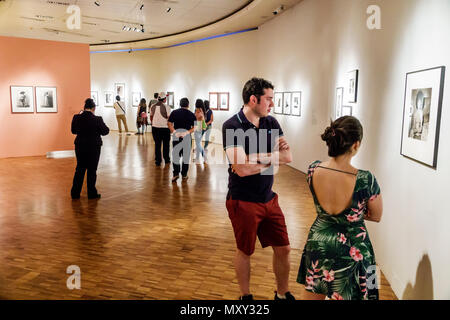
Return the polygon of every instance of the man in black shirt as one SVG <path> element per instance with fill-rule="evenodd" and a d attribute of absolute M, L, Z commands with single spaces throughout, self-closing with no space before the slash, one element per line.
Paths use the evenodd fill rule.
<path fill-rule="evenodd" d="M 72 199 L 79 199 L 86 170 L 87 170 L 87 191 L 89 199 L 98 199 L 100 197 L 95 186 L 97 177 L 96 172 L 98 165 L 102 143 L 101 135 L 108 135 L 109 129 L 103 121 L 102 117 L 94 115 L 95 109 L 95 102 L 90 98 L 85 101 L 84 111 L 80 114 L 74 115 L 71 126 L 72 133 L 77 135 L 75 141 L 75 150 L 77 161 L 77 165 L 73 180 L 73 185 L 71 191 Z"/>
<path fill-rule="evenodd" d="M 257 235 L 263 248 L 271 245 L 273 249 L 273 267 L 276 278 L 277 288 L 275 299 L 282 299 L 295 300 L 288 288 L 290 264 L 289 259 L 290 246 L 284 216 L 278 204 L 278 196 L 272 191 L 274 168 L 282 164 L 291 162 L 292 158 L 289 146 L 283 136 L 283 132 L 276 119 L 269 115 L 270 110 L 273 106 L 273 85 L 264 79 L 253 78 L 244 85 L 243 94 L 244 105 L 240 112 L 229 119 L 222 125 L 223 145 L 230 163 L 229 170 L 229 188 L 226 205 L 235 235 L 237 247 L 235 262 L 236 273 L 241 293 L 240 299 L 252 301 L 253 297 L 250 293 L 250 257 L 254 251 Z"/>
<path fill-rule="evenodd" d="M 189 100 L 183 97 L 180 101 L 180 109 L 175 110 L 169 115 L 168 124 L 170 131 L 173 135 L 173 149 L 172 153 L 173 167 L 173 175 L 172 182 L 175 182 L 179 178 L 180 166 L 180 158 L 182 158 L 182 166 L 181 173 L 183 179 L 187 179 L 187 173 L 188 173 L 192 141 L 191 134 L 193 132 L 196 119 L 195 115 L 189 109 Z"/>

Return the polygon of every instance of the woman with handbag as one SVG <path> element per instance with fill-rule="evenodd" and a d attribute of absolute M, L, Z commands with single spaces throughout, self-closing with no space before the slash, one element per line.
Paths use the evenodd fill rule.
<path fill-rule="evenodd" d="M 142 98 L 138 107 L 137 118 L 137 119 L 136 123 L 138 131 L 135 135 L 143 134 L 147 131 L 146 130 L 148 124 L 147 115 L 147 110 L 146 99 Z M 142 130 L 139 129 L 143 128 L 142 129 Z"/>

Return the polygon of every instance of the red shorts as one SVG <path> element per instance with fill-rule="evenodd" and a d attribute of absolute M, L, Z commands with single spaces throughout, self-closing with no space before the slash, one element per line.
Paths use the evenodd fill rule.
<path fill-rule="evenodd" d="M 253 253 L 255 248 L 256 237 L 257 235 L 263 248 L 269 246 L 288 246 L 289 242 L 287 230 L 283 213 L 278 203 L 278 194 L 274 198 L 266 203 L 260 203 L 229 199 L 225 202 L 233 228 L 237 244 L 237 248 L 249 256 Z"/>

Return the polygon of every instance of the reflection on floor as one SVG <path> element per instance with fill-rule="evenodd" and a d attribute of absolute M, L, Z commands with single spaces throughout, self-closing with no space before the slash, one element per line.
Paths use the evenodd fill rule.
<path fill-rule="evenodd" d="M 154 166 L 153 142 L 150 132 L 143 136 L 120 136 L 114 131 L 104 139 L 97 184 L 102 197 L 99 201 L 87 199 L 84 188 L 81 200 L 71 201 L 70 191 L 76 159 L 49 159 L 38 157 L 0 159 L 0 299 L 236 299 L 239 293 L 232 263 L 235 249 L 234 237 L 224 204 L 227 187 L 227 172 L 225 164 L 191 165 L 188 180 L 171 184 L 171 168 Z M 312 199 L 306 184 L 304 174 L 284 165 L 276 176 L 274 190 L 279 194 L 280 204 L 285 214 L 292 248 L 290 285 L 292 293 L 298 298 L 302 297 L 303 287 L 295 282 L 300 256 L 309 228 L 315 217 Z M 272 299 L 275 287 L 271 261 L 271 248 L 262 249 L 258 243 L 252 262 L 251 289 L 257 299 Z M 81 289 L 68 290 L 66 283 L 70 275 L 66 271 L 73 264 L 81 269 Z M 382 299 L 397 299 L 383 276 L 380 293 Z M 219 163 L 223 156 L 221 145 L 210 145 L 210 158 Z"/>

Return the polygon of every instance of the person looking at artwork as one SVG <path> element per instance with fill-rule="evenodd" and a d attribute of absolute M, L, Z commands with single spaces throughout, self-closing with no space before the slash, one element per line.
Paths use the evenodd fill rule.
<path fill-rule="evenodd" d="M 194 134 L 195 141 L 196 145 L 195 150 L 195 160 L 197 164 L 201 164 L 200 155 L 204 158 L 204 152 L 203 148 L 201 144 L 203 130 L 207 129 L 206 128 L 205 115 L 204 103 L 202 99 L 197 99 L 195 105 L 195 112 L 196 122 Z"/>
<path fill-rule="evenodd" d="M 210 108 L 210 104 L 208 100 L 205 100 L 204 103 L 205 115 L 206 129 L 203 130 L 202 135 L 204 134 L 205 135 L 205 139 L 204 150 L 207 151 L 211 132 L 212 128 L 212 124 L 214 120 L 213 112 Z"/>
<path fill-rule="evenodd" d="M 166 94 L 163 92 L 156 94 L 158 99 L 156 103 L 152 104 L 150 108 L 150 119 L 152 127 L 152 134 L 155 144 L 155 165 L 160 167 L 163 158 L 167 167 L 171 162 L 169 152 L 170 154 L 170 132 L 167 121 L 168 121 L 171 110 L 165 103 L 166 99 Z M 163 154 L 161 157 L 161 144 L 163 149 Z"/>
<path fill-rule="evenodd" d="M 146 130 L 148 124 L 147 115 L 147 110 L 146 99 L 142 98 L 138 106 L 136 124 L 138 132 L 135 134 L 139 135 L 139 134 L 143 135 Z M 140 130 L 142 127 L 142 131 Z"/>
<path fill-rule="evenodd" d="M 152 105 L 158 102 L 158 99 L 159 93 L 154 93 L 153 99 L 151 99 L 148 105 L 148 111 L 150 116 L 151 111 L 151 107 L 154 106 Z"/>
<path fill-rule="evenodd" d="M 84 179 L 85 173 L 87 170 L 87 189 L 88 199 L 98 199 L 101 197 L 96 188 L 96 181 L 97 177 L 96 173 L 99 161 L 102 143 L 101 136 L 105 136 L 109 133 L 109 129 L 105 124 L 101 116 L 95 116 L 95 104 L 91 98 L 85 100 L 84 110 L 81 114 L 74 115 L 71 126 L 71 132 L 76 135 L 75 142 L 75 151 L 77 164 L 73 180 L 73 185 L 71 191 L 71 195 L 72 199 L 79 199 Z"/>
<path fill-rule="evenodd" d="M 240 300 L 254 300 L 250 290 L 250 258 L 254 251 L 257 236 L 263 248 L 271 245 L 273 251 L 273 270 L 275 274 L 277 288 L 274 299 L 296 300 L 294 296 L 289 292 L 290 245 L 284 215 L 278 203 L 278 195 L 272 191 L 274 166 L 288 163 L 292 161 L 290 148 L 276 119 L 268 114 L 273 106 L 273 86 L 269 81 L 259 78 L 251 78 L 245 85 L 242 92 L 244 107 L 236 114 L 225 122 L 222 127 L 223 145 L 230 164 L 228 169 L 229 179 L 226 206 L 234 231 L 237 247 L 234 261 L 237 278 L 241 293 Z"/>
<path fill-rule="evenodd" d="M 192 141 L 191 134 L 193 132 L 196 119 L 195 115 L 189 109 L 189 102 L 188 98 L 182 98 L 180 101 L 180 108 L 173 111 L 170 115 L 168 121 L 168 126 L 173 137 L 172 141 L 173 145 L 172 157 L 173 159 L 173 175 L 172 182 L 176 182 L 179 177 L 180 169 L 180 160 L 182 160 L 182 167 L 181 171 L 182 179 L 184 180 L 188 178 L 187 174 L 188 174 Z"/>
<path fill-rule="evenodd" d="M 307 181 L 312 194 L 317 212 L 317 217 L 311 228 L 304 248 L 298 273 L 297 281 L 305 286 L 306 293 L 306 299 L 318 300 L 327 298 L 334 299 L 356 300 L 379 299 L 376 283 L 371 280 L 376 278 L 376 264 L 374 252 L 364 220 L 379 222 L 382 215 L 382 200 L 379 186 L 375 177 L 371 172 L 357 169 L 351 165 L 351 161 L 360 148 L 363 136 L 363 127 L 357 118 L 350 116 L 343 116 L 332 122 L 325 130 L 321 137 L 326 142 L 330 159 L 324 162 L 318 160 L 313 162 L 308 169 Z"/>
<path fill-rule="evenodd" d="M 118 123 L 119 133 L 120 135 L 122 132 L 122 124 L 123 122 L 125 129 L 125 133 L 126 131 L 127 135 L 131 135 L 131 134 L 128 129 L 127 122 L 125 114 L 125 107 L 124 103 L 119 100 L 121 99 L 119 95 L 116 96 L 116 101 L 113 106 L 115 110 L 116 118 Z"/>

